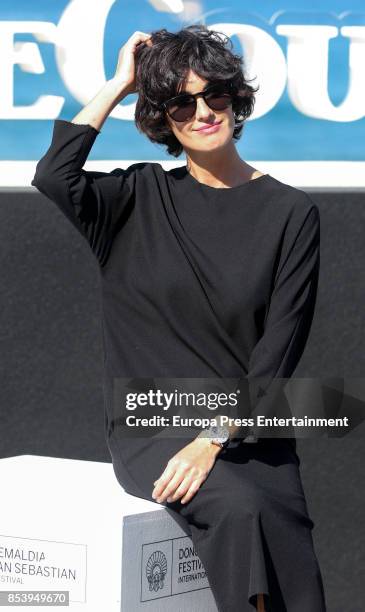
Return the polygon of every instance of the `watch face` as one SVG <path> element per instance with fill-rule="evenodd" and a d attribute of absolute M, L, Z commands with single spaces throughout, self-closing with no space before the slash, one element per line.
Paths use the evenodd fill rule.
<path fill-rule="evenodd" d="M 227 442 L 229 439 L 229 430 L 226 428 L 222 426 L 214 426 L 210 429 L 213 434 L 216 441 L 223 444 Z"/>

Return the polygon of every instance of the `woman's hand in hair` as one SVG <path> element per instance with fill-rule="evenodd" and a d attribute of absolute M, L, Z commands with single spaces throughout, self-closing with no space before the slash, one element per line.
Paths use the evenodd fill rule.
<path fill-rule="evenodd" d="M 151 35 L 140 31 L 135 31 L 120 50 L 118 56 L 118 61 L 116 71 L 112 80 L 120 84 L 124 94 L 129 93 L 136 93 L 136 69 L 135 54 L 140 45 L 144 43 L 152 47 L 152 42 Z"/>
<path fill-rule="evenodd" d="M 153 483 L 155 488 L 152 493 L 152 497 L 160 503 L 165 501 L 174 502 L 181 498 L 181 503 L 186 503 L 193 497 L 207 477 L 214 465 L 217 456 L 221 450 L 219 446 L 212 444 L 208 438 L 196 438 L 175 454 L 168 462 L 164 471 L 158 479 Z"/>

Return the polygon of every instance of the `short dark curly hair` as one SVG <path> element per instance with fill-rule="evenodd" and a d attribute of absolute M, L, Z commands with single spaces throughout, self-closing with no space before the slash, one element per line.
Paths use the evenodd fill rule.
<path fill-rule="evenodd" d="M 254 95 L 258 89 L 250 85 L 244 74 L 244 65 L 242 56 L 234 54 L 232 50 L 232 41 L 223 33 L 212 30 L 201 24 L 195 24 L 186 27 L 175 33 L 169 32 L 165 28 L 150 32 L 152 47 L 143 42 L 137 48 L 135 56 L 136 64 L 136 88 L 138 95 L 135 111 L 135 123 L 139 131 L 144 134 L 153 142 L 165 145 L 169 154 L 177 158 L 183 152 L 183 147 L 172 131 L 166 119 L 165 112 L 159 107 L 163 102 L 179 93 L 179 87 L 185 81 L 190 68 L 205 80 L 230 82 L 233 86 L 232 110 L 234 114 L 236 124 L 233 134 L 233 140 L 240 139 L 244 121 L 253 113 L 255 100 Z"/>

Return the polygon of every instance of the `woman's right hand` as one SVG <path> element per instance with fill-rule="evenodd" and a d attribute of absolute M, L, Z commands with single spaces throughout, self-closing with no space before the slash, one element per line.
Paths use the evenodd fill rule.
<path fill-rule="evenodd" d="M 135 56 L 135 52 L 139 44 L 144 43 L 152 47 L 151 35 L 140 31 L 135 31 L 120 50 L 118 56 L 118 62 L 115 74 L 112 80 L 116 82 L 120 83 L 124 93 L 135 93 L 136 91 Z"/>

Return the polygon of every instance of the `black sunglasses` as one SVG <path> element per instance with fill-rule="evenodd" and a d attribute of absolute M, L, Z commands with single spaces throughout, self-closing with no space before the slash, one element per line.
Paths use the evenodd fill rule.
<path fill-rule="evenodd" d="M 213 84 L 207 87 L 202 91 L 195 94 L 187 93 L 180 94 L 164 102 L 161 106 L 175 122 L 183 122 L 192 119 L 195 114 L 197 105 L 196 98 L 201 95 L 206 103 L 213 111 L 221 111 L 227 109 L 232 102 L 233 86 L 232 82 L 225 84 Z"/>

